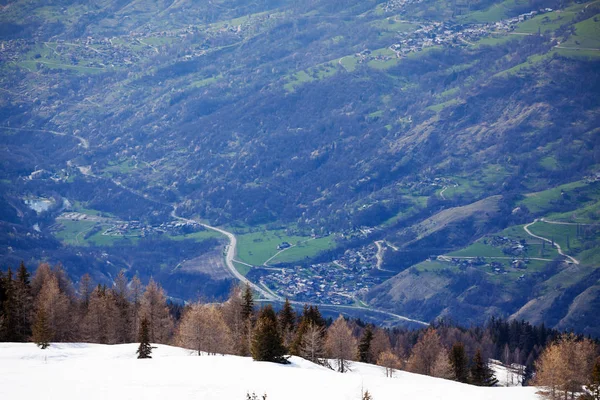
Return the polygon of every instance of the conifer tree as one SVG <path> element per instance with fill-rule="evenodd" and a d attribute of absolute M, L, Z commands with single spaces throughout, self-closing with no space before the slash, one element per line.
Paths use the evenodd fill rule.
<path fill-rule="evenodd" d="M 138 340 L 140 344 L 136 352 L 138 355 L 137 359 L 142 359 L 151 358 L 151 353 L 153 348 L 150 343 L 149 320 L 145 317 L 143 317 L 140 324 L 140 329 L 139 333 Z"/>
<path fill-rule="evenodd" d="M 486 362 L 484 362 L 480 349 L 478 349 L 473 359 L 473 364 L 471 370 L 471 380 L 472 384 L 479 386 L 495 386 L 498 382 L 494 375 L 493 371 L 489 367 Z"/>
<path fill-rule="evenodd" d="M 7 274 L 3 280 L 4 296 L 4 301 L 2 305 L 2 309 L 3 313 L 2 318 L 2 332 L 0 332 L 0 338 L 4 341 L 12 342 L 17 341 L 18 337 L 17 332 L 16 309 L 16 302 L 15 283 L 13 280 L 13 274 L 11 268 L 8 266 Z"/>
<path fill-rule="evenodd" d="M 243 296 L 242 294 L 243 304 L 242 316 L 244 320 L 251 319 L 254 313 L 254 301 L 252 289 L 247 282 L 244 287 Z"/>
<path fill-rule="evenodd" d="M 289 349 L 292 343 L 296 327 L 296 314 L 291 305 L 287 297 L 283 306 L 278 315 L 280 329 L 284 342 L 284 346 Z"/>
<path fill-rule="evenodd" d="M 301 349 L 303 341 L 303 336 L 310 326 L 313 325 L 316 327 L 320 327 L 324 328 L 326 324 L 317 306 L 312 306 L 304 305 L 303 309 L 303 313 L 300 319 L 300 322 L 296 331 L 295 337 L 290 347 L 291 354 L 301 356 L 302 354 Z M 323 340 L 325 337 L 325 330 L 322 330 L 323 334 Z"/>
<path fill-rule="evenodd" d="M 261 361 L 266 361 L 280 363 L 287 363 L 287 359 L 285 356 L 286 349 L 283 345 L 283 341 L 278 330 L 277 316 L 271 306 L 268 305 L 261 309 L 252 340 L 251 353 L 254 360 Z"/>
<path fill-rule="evenodd" d="M 358 358 L 360 362 L 368 363 L 372 362 L 370 354 L 371 343 L 373 339 L 373 331 L 371 325 L 367 325 L 361 338 L 358 345 Z"/>
<path fill-rule="evenodd" d="M 33 297 L 31 291 L 31 287 L 29 279 L 30 275 L 22 261 L 17 272 L 17 279 L 14 284 L 14 296 L 15 328 L 16 340 L 22 342 L 27 341 L 31 335 L 31 322 L 33 315 Z"/>
<path fill-rule="evenodd" d="M 456 381 L 466 383 L 468 380 L 468 360 L 463 343 L 457 341 L 452 347 L 449 357 L 450 364 L 452 368 L 453 377 Z"/>
<path fill-rule="evenodd" d="M 32 337 L 37 346 L 41 348 L 41 349 L 45 349 L 49 346 L 52 335 L 45 309 L 44 307 L 39 307 L 36 313 L 34 322 L 32 330 Z"/>

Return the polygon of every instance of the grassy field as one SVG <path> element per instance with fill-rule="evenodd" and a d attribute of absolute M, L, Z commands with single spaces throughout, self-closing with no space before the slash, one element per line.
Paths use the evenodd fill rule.
<path fill-rule="evenodd" d="M 252 265 L 261 265 L 278 252 L 277 246 L 283 242 L 287 242 L 293 244 L 309 239 L 308 237 L 298 236 L 290 236 L 286 235 L 285 230 L 274 230 L 270 231 L 264 230 L 257 232 L 248 233 L 237 236 L 237 257 L 239 260 Z"/>
<path fill-rule="evenodd" d="M 91 230 L 97 223 L 90 221 L 81 221 L 61 220 L 55 232 L 55 237 L 64 243 L 70 245 L 85 245 L 85 241 L 83 237 L 87 231 Z"/>
<path fill-rule="evenodd" d="M 335 247 L 335 241 L 333 237 L 329 236 L 328 237 L 320 238 L 300 243 L 294 247 L 287 250 L 281 253 L 271 260 L 268 264 L 274 264 L 282 262 L 288 263 L 291 262 L 298 262 L 315 256 L 320 252 Z"/>
<path fill-rule="evenodd" d="M 563 213 L 554 213 L 548 215 L 547 219 L 555 221 L 578 223 L 587 224 L 600 223 L 600 200 L 595 200 L 582 207 L 575 210 Z"/>
<path fill-rule="evenodd" d="M 186 240 L 192 239 L 199 242 L 211 238 L 220 238 L 225 237 L 219 233 L 215 231 L 206 229 L 206 230 L 184 235 L 169 235 L 169 239 L 177 241 Z"/>
<path fill-rule="evenodd" d="M 553 12 L 541 14 L 534 17 L 519 24 L 515 32 L 520 33 L 528 33 L 532 34 L 552 32 L 561 27 L 562 25 L 567 24 L 572 21 L 576 14 L 576 11 L 555 11 Z"/>
<path fill-rule="evenodd" d="M 577 237 L 577 227 L 574 225 L 560 225 L 547 223 L 539 221 L 532 225 L 529 229 L 532 233 L 552 240 L 558 244 L 566 254 L 575 255 L 580 251 L 580 243 Z"/>
<path fill-rule="evenodd" d="M 526 206 L 531 212 L 535 213 L 547 211 L 551 210 L 553 206 L 552 203 L 561 199 L 561 192 L 567 193 L 572 192 L 576 189 L 585 187 L 589 185 L 582 181 L 577 181 L 540 192 L 530 194 L 523 200 L 518 205 Z"/>
<path fill-rule="evenodd" d="M 485 244 L 481 242 L 477 242 L 463 249 L 446 254 L 449 256 L 462 257 L 507 257 L 500 248 Z"/>
<path fill-rule="evenodd" d="M 575 34 L 569 37 L 569 39 L 560 45 L 566 47 L 574 47 L 592 49 L 590 48 L 600 49 L 600 14 L 593 17 L 575 24 Z"/>

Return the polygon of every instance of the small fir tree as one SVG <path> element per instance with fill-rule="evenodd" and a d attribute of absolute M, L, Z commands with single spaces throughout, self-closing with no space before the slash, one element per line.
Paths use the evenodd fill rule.
<path fill-rule="evenodd" d="M 468 380 L 468 359 L 466 355 L 464 345 L 460 342 L 456 342 L 452 347 L 449 357 L 450 364 L 452 368 L 453 377 L 456 381 L 466 383 Z"/>
<path fill-rule="evenodd" d="M 478 349 L 473 359 L 473 364 L 471 370 L 471 377 L 473 385 L 482 386 L 495 386 L 498 382 L 494 375 L 493 371 L 489 367 L 483 360 L 483 358 L 480 349 Z"/>
<path fill-rule="evenodd" d="M 35 321 L 32 330 L 33 341 L 37 344 L 36 345 L 42 349 L 46 349 L 50 345 L 50 341 L 52 336 L 51 330 L 49 326 L 49 322 L 44 308 L 43 306 L 38 308 L 35 317 Z"/>
<path fill-rule="evenodd" d="M 147 317 L 143 317 L 140 326 L 139 336 L 138 341 L 139 339 L 140 344 L 136 353 L 138 355 L 137 359 L 142 359 L 151 358 L 151 353 L 153 348 L 150 343 L 149 324 Z"/>
<path fill-rule="evenodd" d="M 282 338 L 278 330 L 277 317 L 272 307 L 268 305 L 261 310 L 255 329 L 251 346 L 251 353 L 254 360 L 261 361 L 266 361 L 280 363 L 287 363 L 287 359 L 285 356 L 286 350 L 283 344 Z"/>

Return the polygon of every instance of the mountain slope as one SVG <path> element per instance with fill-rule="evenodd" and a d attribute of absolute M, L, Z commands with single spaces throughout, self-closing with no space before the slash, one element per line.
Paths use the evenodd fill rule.
<path fill-rule="evenodd" d="M 249 358 L 230 356 L 198 356 L 185 349 L 161 345 L 157 346 L 149 360 L 137 360 L 135 356 L 136 344 L 118 345 L 68 344 L 54 344 L 45 351 L 37 349 L 34 344 L 0 344 L 0 393 L 6 398 L 33 398 L 43 395 L 68 399 L 80 398 L 83 392 L 91 399 L 102 399 L 108 396 L 117 399 L 149 398 L 154 399 L 173 398 L 188 399 L 244 399 L 247 393 L 256 393 L 259 398 L 266 392 L 269 399 L 359 399 L 362 390 L 368 390 L 375 399 L 391 399 L 400 396 L 413 398 L 424 397 L 431 399 L 502 399 L 508 396 L 515 399 L 535 399 L 536 387 L 490 388 L 477 387 L 446 380 L 403 372 L 398 372 L 395 378 L 386 378 L 384 368 L 355 362 L 352 372 L 341 374 L 293 356 L 290 365 L 256 362 Z M 31 385 L 32 380 L 39 384 Z"/>

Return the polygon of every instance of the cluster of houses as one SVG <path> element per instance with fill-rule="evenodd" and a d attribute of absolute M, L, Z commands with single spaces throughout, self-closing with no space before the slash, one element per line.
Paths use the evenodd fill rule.
<path fill-rule="evenodd" d="M 519 23 L 532 18 L 537 15 L 544 13 L 551 12 L 551 8 L 545 8 L 538 11 L 531 11 L 512 18 L 493 23 L 481 24 L 459 24 L 451 22 L 425 22 L 416 21 L 411 22 L 419 27 L 413 32 L 398 32 L 400 41 L 390 46 L 390 49 L 395 52 L 397 57 L 401 57 L 434 46 L 464 46 L 491 34 L 503 34 L 513 31 Z M 368 61 L 366 57 L 361 58 Z"/>
<path fill-rule="evenodd" d="M 84 221 L 95 222 L 101 225 L 108 226 L 102 231 L 102 235 L 111 236 L 139 236 L 144 237 L 151 234 L 169 234 L 173 235 L 186 234 L 205 229 L 200 224 L 194 221 L 173 221 L 162 223 L 159 225 L 148 225 L 138 221 L 119 221 L 109 218 L 97 215 L 93 215 L 77 212 L 69 211 L 71 212 L 65 212 L 58 216 L 56 220 Z"/>
<path fill-rule="evenodd" d="M 464 269 L 471 267 L 483 267 L 489 269 L 494 274 L 498 275 L 503 274 L 503 275 L 508 274 L 507 266 L 503 263 L 498 261 L 486 261 L 485 257 L 464 258 L 456 257 L 448 258 L 450 257 L 441 256 L 437 259 L 444 262 L 448 262 L 454 266 Z M 523 270 L 527 269 L 528 259 L 512 259 L 509 267 L 517 270 Z M 522 277 L 518 278 L 522 280 Z"/>
<path fill-rule="evenodd" d="M 354 304 L 356 296 L 364 293 L 371 287 L 384 281 L 381 277 L 376 277 L 371 274 L 377 263 L 376 257 L 377 251 L 376 246 L 371 245 L 358 249 L 351 249 L 346 251 L 342 257 L 330 263 L 314 264 L 308 267 L 295 266 L 295 268 L 285 269 L 266 275 L 260 281 L 274 290 L 279 296 L 292 298 L 297 301 L 343 305 Z"/>

